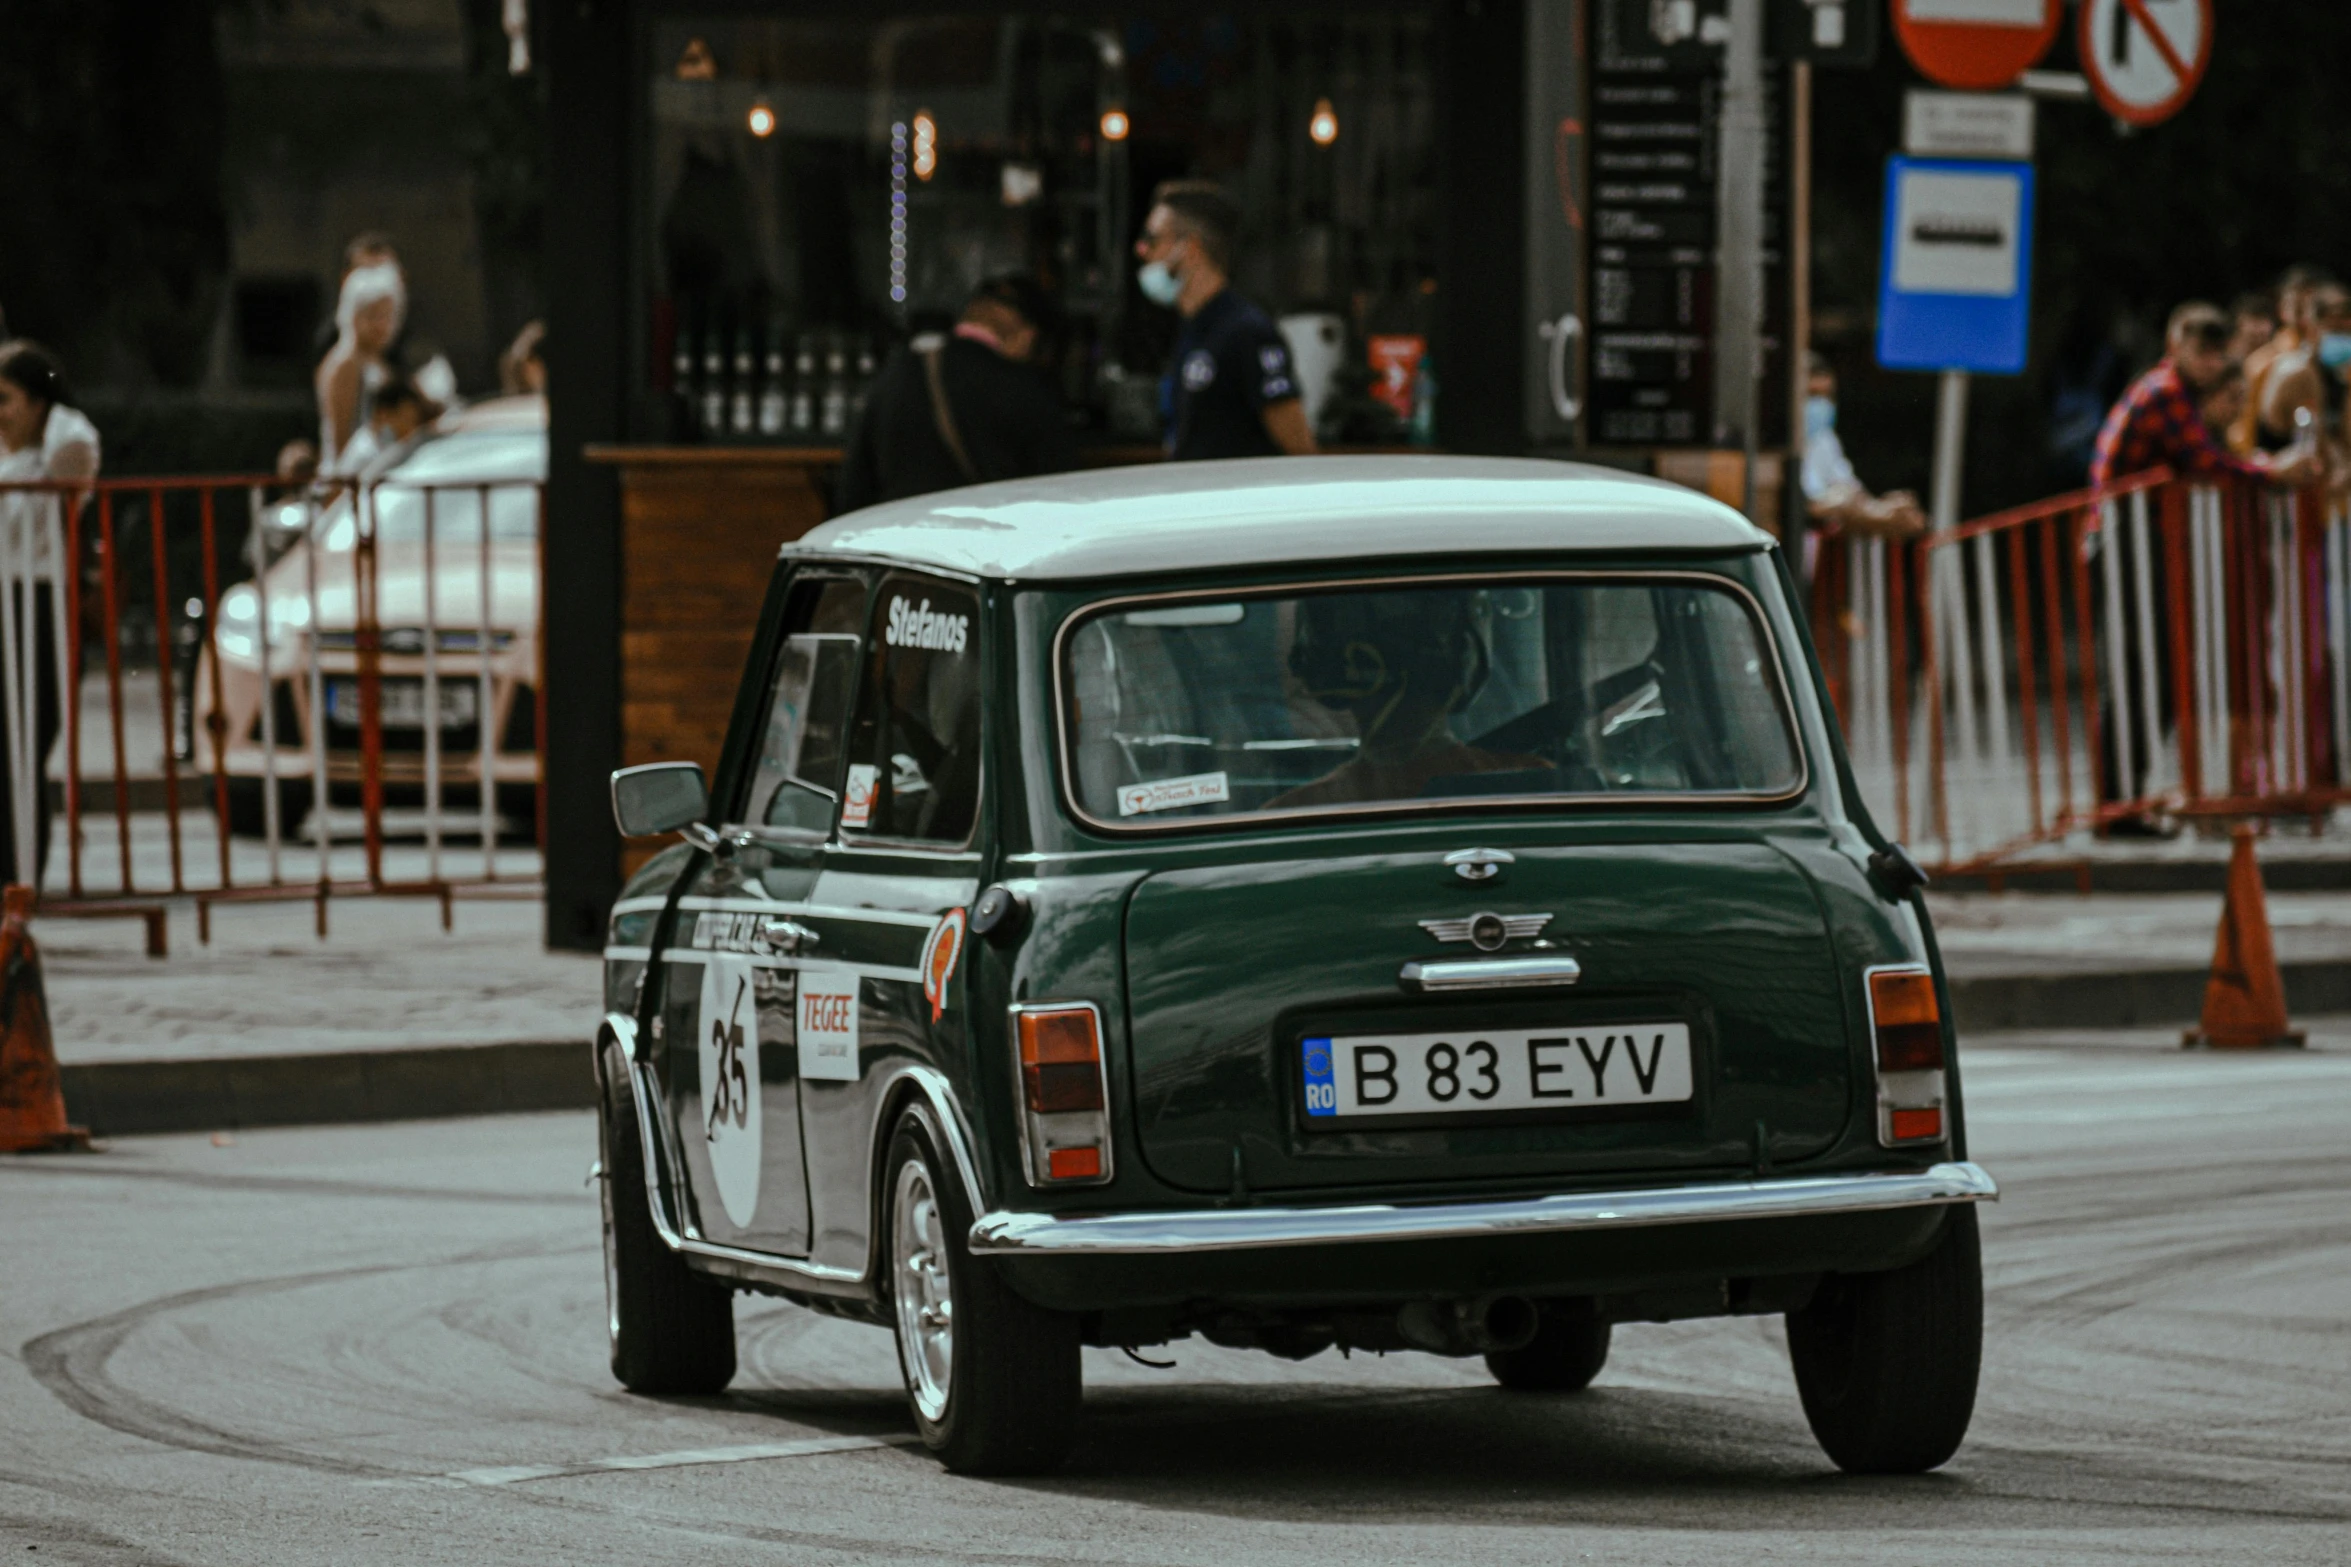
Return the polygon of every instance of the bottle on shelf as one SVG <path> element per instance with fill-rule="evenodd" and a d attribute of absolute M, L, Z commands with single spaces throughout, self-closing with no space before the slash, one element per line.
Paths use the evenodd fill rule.
<path fill-rule="evenodd" d="M 847 348 L 840 334 L 830 334 L 827 339 L 824 355 L 824 377 L 821 407 L 820 432 L 827 440 L 839 440 L 846 435 L 850 395 Z"/>
<path fill-rule="evenodd" d="M 691 324 L 681 321 L 677 326 L 671 361 L 671 396 L 674 434 L 681 439 L 688 438 L 697 423 L 695 335 Z"/>
<path fill-rule="evenodd" d="M 854 428 L 864 413 L 871 387 L 878 370 L 877 356 L 870 336 L 859 335 L 855 358 L 855 376 L 848 415 L 849 427 Z"/>
<path fill-rule="evenodd" d="M 786 378 L 785 329 L 780 317 L 769 322 L 764 349 L 761 392 L 758 403 L 757 426 L 759 435 L 768 439 L 780 438 L 784 434 L 789 411 Z"/>
<path fill-rule="evenodd" d="M 755 415 L 755 378 L 757 366 L 754 337 L 750 324 L 746 321 L 738 326 L 734 341 L 732 360 L 733 377 L 729 424 L 731 433 L 737 436 L 748 436 L 753 432 Z"/>
<path fill-rule="evenodd" d="M 727 411 L 727 369 L 723 330 L 713 321 L 706 325 L 701 342 L 701 428 L 705 438 L 716 438 L 725 432 Z"/>
<path fill-rule="evenodd" d="M 795 438 L 807 439 L 817 432 L 817 411 L 816 351 L 813 335 L 804 331 L 797 340 L 793 366 L 793 386 L 790 404 L 789 431 Z"/>

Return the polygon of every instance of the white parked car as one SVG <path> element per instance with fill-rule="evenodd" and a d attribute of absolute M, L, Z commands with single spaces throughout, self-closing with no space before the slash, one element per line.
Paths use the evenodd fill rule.
<path fill-rule="evenodd" d="M 266 830 L 266 781 L 277 778 L 279 832 L 293 837 L 313 803 L 321 753 L 331 799 L 356 801 L 362 784 L 362 712 L 358 649 L 362 513 L 372 520 L 374 622 L 380 633 L 382 772 L 387 802 L 412 806 L 426 797 L 428 626 L 434 631 L 442 808 L 460 823 L 478 811 L 485 764 L 504 815 L 528 817 L 536 792 L 540 497 L 546 470 L 546 404 L 540 397 L 489 400 L 446 417 L 411 448 L 365 476 L 358 505 L 349 490 L 322 503 L 290 501 L 264 517 L 266 568 L 221 594 L 216 632 L 199 656 L 193 693 L 195 765 L 227 775 L 231 830 L 255 836 Z M 216 700 L 212 648 L 219 650 Z"/>

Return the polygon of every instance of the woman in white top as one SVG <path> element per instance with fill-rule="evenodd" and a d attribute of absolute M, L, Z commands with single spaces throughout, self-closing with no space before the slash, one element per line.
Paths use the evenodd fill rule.
<path fill-rule="evenodd" d="M 405 311 L 405 287 L 398 264 L 387 261 L 356 267 L 345 277 L 337 303 L 337 340 L 318 367 L 314 383 L 321 414 L 320 471 L 339 472 L 342 451 L 367 420 L 371 395 L 391 374 L 384 356 L 398 335 Z"/>
<path fill-rule="evenodd" d="M 67 504 L 79 505 L 80 496 L 4 488 L 13 482 L 93 480 L 99 469 L 100 445 L 97 429 L 69 403 L 60 366 L 50 352 L 27 340 L 0 343 L 0 743 L 0 874 L 13 883 L 38 884 L 48 849 L 47 759 L 59 729 L 63 697 L 59 682 L 66 663 L 62 628 L 56 613 L 57 590 L 71 568 L 62 528 Z M 29 841 L 37 845 L 29 863 L 22 861 L 16 847 Z"/>

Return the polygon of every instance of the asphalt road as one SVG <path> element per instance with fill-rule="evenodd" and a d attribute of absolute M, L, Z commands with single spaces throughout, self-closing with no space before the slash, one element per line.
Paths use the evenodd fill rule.
<path fill-rule="evenodd" d="M 1619 1329 L 1613 1363 L 1589 1393 L 1553 1399 L 1499 1393 L 1476 1362 L 1326 1356 L 1300 1365 L 1183 1343 L 1166 1372 L 1089 1351 L 1088 1431 L 1066 1474 L 1018 1484 L 955 1479 L 912 1450 L 886 1334 L 747 1297 L 739 1315 L 744 1370 L 727 1398 L 655 1402 L 624 1395 L 604 1368 L 590 1117 L 582 1115 L 125 1141 L 98 1157 L 0 1161 L 0 1551 L 14 1561 L 252 1563 L 1317 1563 L 2347 1561 L 2351 1541 L 2351 1030 L 2306 1055 L 2214 1058 L 2113 1038 L 1972 1051 L 1973 1149 L 2008 1189 L 1985 1219 L 1991 1298 L 1984 1388 L 1971 1440 L 1941 1474 L 1902 1481 L 1839 1477 L 1809 1439 L 1773 1319 Z"/>

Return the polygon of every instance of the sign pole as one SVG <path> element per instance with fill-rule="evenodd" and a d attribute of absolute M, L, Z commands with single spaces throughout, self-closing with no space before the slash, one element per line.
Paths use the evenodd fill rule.
<path fill-rule="evenodd" d="M 1960 548 L 1936 549 L 1930 585 L 1938 656 L 1957 705 L 1951 737 L 1953 755 L 1964 765 L 1974 762 L 1978 736 L 1973 674 L 1974 654 Z M 1957 368 L 1940 372 L 1930 494 L 1931 528 L 1944 535 L 1959 525 L 1969 373 Z"/>
<path fill-rule="evenodd" d="M 1969 381 L 1969 374 L 1966 370 L 1945 369 L 1939 379 L 1935 443 L 1932 456 L 1931 519 L 1935 532 L 1948 532 L 1959 524 Z"/>
<path fill-rule="evenodd" d="M 1723 97 L 1720 111 L 1717 192 L 1718 248 L 1714 394 L 1716 446 L 1738 445 L 1743 455 L 1742 509 L 1753 521 L 1758 507 L 1756 478 L 1764 266 L 1765 103 L 1762 53 L 1764 26 L 1763 0 L 1730 0 Z"/>

